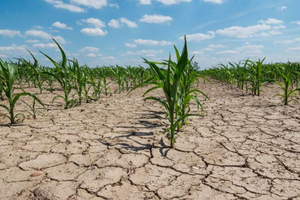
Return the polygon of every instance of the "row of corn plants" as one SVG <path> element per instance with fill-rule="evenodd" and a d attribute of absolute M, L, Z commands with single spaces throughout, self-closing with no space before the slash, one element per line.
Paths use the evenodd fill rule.
<path fill-rule="evenodd" d="M 261 96 L 261 89 L 264 84 L 273 83 L 278 85 L 283 92 L 274 96 L 280 96 L 284 105 L 288 105 L 289 102 L 293 101 L 297 101 L 295 97 L 299 90 L 300 70 L 300 63 L 286 63 L 264 64 L 263 63 L 265 59 L 254 61 L 248 59 L 242 62 L 236 63 L 230 63 L 226 65 L 222 64 L 218 67 L 215 67 L 201 72 L 203 75 L 208 76 L 223 82 L 234 85 L 249 92 L 253 95 Z"/>
<path fill-rule="evenodd" d="M 13 63 L 12 61 L 6 62 L 1 61 L 0 76 L 0 100 L 4 102 L 7 100 L 9 107 L 4 103 L 0 105 L 10 113 L 9 115 L 3 114 L 1 115 L 10 117 L 12 124 L 16 122 L 21 121 L 25 118 L 23 114 L 18 114 L 13 117 L 14 113 L 14 107 L 17 100 L 22 96 L 26 95 L 31 96 L 34 100 L 32 105 L 29 104 L 23 101 L 32 111 L 34 118 L 36 117 L 35 106 L 37 102 L 43 105 L 41 101 L 35 96 L 43 93 L 46 90 L 52 93 L 56 90 L 62 91 L 62 94 L 55 95 L 52 100 L 52 103 L 59 99 L 63 100 L 65 109 L 80 105 L 84 102 L 88 103 L 99 99 L 101 94 L 106 96 L 113 93 L 120 93 L 125 90 L 128 91 L 151 76 L 152 71 L 149 69 L 141 67 L 134 67 L 128 66 L 124 67 L 118 66 L 109 66 L 90 68 L 86 65 L 80 66 L 78 60 L 74 59 L 68 59 L 62 47 L 54 40 L 61 54 L 61 59 L 57 61 L 52 58 L 43 52 L 39 52 L 46 57 L 53 65 L 52 67 L 45 67 L 40 65 L 34 54 L 28 51 L 32 58 L 33 62 L 22 58 L 17 59 L 17 62 Z M 26 89 L 31 87 L 38 88 L 39 92 L 35 94 L 30 94 L 25 92 Z M 13 100 L 14 96 L 13 92 L 17 88 L 24 92 L 15 95 L 17 95 L 15 100 Z M 114 91 L 111 90 L 112 83 L 116 84 L 119 87 Z"/>

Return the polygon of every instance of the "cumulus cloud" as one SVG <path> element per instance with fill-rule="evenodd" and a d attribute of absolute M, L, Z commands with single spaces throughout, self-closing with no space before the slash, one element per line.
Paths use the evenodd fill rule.
<path fill-rule="evenodd" d="M 60 36 L 53 36 L 54 39 L 60 44 L 66 44 L 66 42 L 64 38 Z"/>
<path fill-rule="evenodd" d="M 46 31 L 38 30 L 29 30 L 25 32 L 25 35 L 28 36 L 40 38 L 48 40 L 52 38 L 51 34 L 44 32 Z"/>
<path fill-rule="evenodd" d="M 224 50 L 226 51 L 222 51 L 215 53 L 218 54 L 239 54 L 240 52 L 232 50 Z"/>
<path fill-rule="evenodd" d="M 278 10 L 286 10 L 287 8 L 287 6 L 280 6 L 282 7 L 277 7 Z"/>
<path fill-rule="evenodd" d="M 54 23 L 53 22 L 52 26 L 55 27 L 63 29 L 72 30 L 74 29 L 71 27 L 69 27 L 65 24 L 58 21 Z"/>
<path fill-rule="evenodd" d="M 160 2 L 165 5 L 169 5 L 178 4 L 184 2 L 190 2 L 193 0 L 158 0 L 156 1 Z"/>
<path fill-rule="evenodd" d="M 174 44 L 172 42 L 168 42 L 163 40 L 162 41 L 150 40 L 140 39 L 136 39 L 135 38 L 134 43 L 140 45 L 155 46 L 163 46 L 170 45 Z"/>
<path fill-rule="evenodd" d="M 30 39 L 25 41 L 27 43 L 39 43 L 39 40 L 34 39 Z"/>
<path fill-rule="evenodd" d="M 82 33 L 89 36 L 103 36 L 107 35 L 107 31 L 103 31 L 102 29 L 98 28 L 85 28 L 81 30 L 81 34 Z"/>
<path fill-rule="evenodd" d="M 163 50 L 142 50 L 138 51 L 134 51 L 136 52 L 128 51 L 127 50 L 126 54 L 131 55 L 139 55 L 154 54 L 159 54 L 163 53 Z"/>
<path fill-rule="evenodd" d="M 100 50 L 98 49 L 100 48 L 87 46 L 79 50 L 82 52 L 97 52 Z"/>
<path fill-rule="evenodd" d="M 161 24 L 163 23 L 167 23 L 173 20 L 172 17 L 168 16 L 158 15 L 157 14 L 149 15 L 145 14 L 142 18 L 143 19 L 140 19 L 141 22 L 150 23 L 157 23 Z"/>
<path fill-rule="evenodd" d="M 125 45 L 126 47 L 135 48 L 138 46 L 135 44 L 126 43 Z"/>
<path fill-rule="evenodd" d="M 204 0 L 202 1 L 216 4 L 220 4 L 224 3 L 224 0 Z"/>
<path fill-rule="evenodd" d="M 116 3 L 112 4 L 109 4 L 109 7 L 116 7 L 114 8 L 119 9 L 119 5 Z"/>
<path fill-rule="evenodd" d="M 34 44 L 33 47 L 38 48 L 57 48 L 57 45 L 54 43 L 36 43 L 38 44 Z"/>
<path fill-rule="evenodd" d="M 300 47 L 292 47 L 287 49 L 290 51 L 300 51 Z"/>
<path fill-rule="evenodd" d="M 113 19 L 108 22 L 108 26 L 112 27 L 113 28 L 120 28 L 120 21 L 115 19 Z"/>
<path fill-rule="evenodd" d="M 20 31 L 12 30 L 4 29 L 0 29 L 0 35 L 6 36 L 10 37 L 21 36 L 21 35 Z"/>
<path fill-rule="evenodd" d="M 208 33 L 207 34 L 199 33 L 186 35 L 187 40 L 190 41 L 201 41 L 205 40 L 212 39 L 215 37 L 215 33 L 212 31 L 208 31 Z M 184 40 L 184 36 L 182 36 L 178 38 L 181 40 Z"/>
<path fill-rule="evenodd" d="M 80 13 L 81 12 L 85 12 L 85 9 L 82 8 L 73 4 L 67 4 L 62 1 L 56 0 L 44 0 L 47 2 L 51 4 L 56 8 L 66 9 L 67 10 L 71 12 L 76 12 Z"/>
<path fill-rule="evenodd" d="M 116 19 L 109 20 L 111 21 L 107 24 L 111 27 L 114 28 L 120 28 L 121 26 L 121 24 L 125 24 L 126 25 L 130 28 L 135 28 L 139 26 L 136 23 L 136 22 L 131 21 L 123 17 L 118 20 Z"/>
<path fill-rule="evenodd" d="M 198 55 L 201 54 L 199 55 L 205 54 L 203 52 L 199 51 L 191 51 L 190 54 L 194 55 Z"/>
<path fill-rule="evenodd" d="M 280 20 L 273 18 L 268 18 L 268 20 L 262 20 L 258 21 L 259 23 L 266 24 L 281 24 L 285 23 L 281 20 Z"/>
<path fill-rule="evenodd" d="M 92 53 L 90 53 L 85 56 L 89 57 L 96 57 L 96 54 Z"/>
<path fill-rule="evenodd" d="M 292 40 L 286 40 L 276 41 L 272 42 L 276 45 L 277 44 L 281 44 L 285 45 L 292 44 L 296 42 L 299 42 L 300 40 L 300 38 L 296 38 Z"/>
<path fill-rule="evenodd" d="M 89 36 L 103 36 L 107 35 L 107 31 L 102 30 L 101 28 L 106 26 L 104 22 L 99 19 L 95 18 L 87 18 L 89 19 L 84 19 L 80 21 L 86 23 L 91 26 L 93 27 L 91 28 L 84 28 L 81 30 L 81 34 L 82 33 Z"/>
<path fill-rule="evenodd" d="M 14 44 L 10 45 L 12 46 L 0 46 L 0 53 L 6 56 L 9 55 L 18 55 L 18 56 L 22 55 L 26 55 L 28 54 L 27 49 L 27 47 L 25 46 L 18 46 Z"/>
<path fill-rule="evenodd" d="M 87 18 L 89 19 L 84 19 L 80 21 L 83 22 L 95 27 L 100 28 L 105 27 L 105 22 L 101 21 L 100 19 L 94 18 Z"/>
<path fill-rule="evenodd" d="M 292 21 L 291 23 L 295 24 L 300 25 L 300 21 Z"/>
<path fill-rule="evenodd" d="M 208 48 L 212 48 L 210 49 L 219 48 L 226 48 L 227 46 L 226 45 L 218 44 L 211 44 L 206 47 Z"/>
<path fill-rule="evenodd" d="M 72 3 L 79 5 L 85 6 L 90 8 L 101 9 L 103 7 L 104 7 L 108 5 L 107 1 L 109 0 L 71 0 L 71 4 Z"/>
<path fill-rule="evenodd" d="M 128 27 L 133 28 L 137 27 L 137 24 L 136 23 L 131 21 L 127 19 L 122 17 L 121 19 L 120 17 L 120 22 L 126 24 Z"/>
<path fill-rule="evenodd" d="M 244 27 L 238 26 L 233 26 L 228 28 L 222 29 L 217 30 L 216 32 L 217 34 L 227 36 L 241 38 L 246 38 L 253 37 L 258 34 L 264 31 L 270 30 L 272 26 L 264 24 L 260 24 L 258 25 Z"/>
<path fill-rule="evenodd" d="M 146 5 L 150 5 L 151 4 L 151 0 L 139 0 L 139 4 Z"/>

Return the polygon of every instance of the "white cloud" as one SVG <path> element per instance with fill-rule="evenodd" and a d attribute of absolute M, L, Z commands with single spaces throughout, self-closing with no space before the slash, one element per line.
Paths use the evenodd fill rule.
<path fill-rule="evenodd" d="M 244 46 L 235 48 L 235 50 L 242 51 L 253 51 L 255 49 L 260 49 L 260 50 L 264 48 L 264 46 L 262 45 L 246 45 Z"/>
<path fill-rule="evenodd" d="M 146 5 L 150 5 L 151 4 L 151 0 L 139 0 L 139 4 Z"/>
<path fill-rule="evenodd" d="M 66 42 L 64 38 L 60 36 L 53 36 L 54 39 L 60 44 L 66 44 Z"/>
<path fill-rule="evenodd" d="M 212 31 L 208 31 L 208 34 L 199 33 L 186 35 L 187 40 L 190 41 L 199 41 L 211 39 L 215 37 L 215 33 Z M 183 40 L 184 38 L 184 36 L 179 37 L 180 40 Z"/>
<path fill-rule="evenodd" d="M 4 29 L 0 29 L 0 35 L 6 36 L 10 37 L 21 36 L 20 31 L 12 30 Z"/>
<path fill-rule="evenodd" d="M 208 48 L 212 48 L 210 49 L 219 48 L 226 48 L 227 46 L 226 45 L 218 44 L 211 44 L 206 47 Z"/>
<path fill-rule="evenodd" d="M 277 26 L 273 26 L 273 29 L 277 30 L 278 29 L 285 29 L 287 27 L 283 25 L 279 25 Z"/>
<path fill-rule="evenodd" d="M 38 48 L 57 48 L 57 45 L 54 43 L 37 43 L 39 44 L 34 44 L 33 47 Z"/>
<path fill-rule="evenodd" d="M 82 33 L 89 36 L 103 36 L 107 35 L 107 31 L 104 31 L 100 28 L 105 27 L 105 22 L 102 21 L 96 18 L 87 18 L 89 19 L 84 19 L 80 21 L 87 23 L 88 24 L 90 24 L 88 25 L 95 27 L 93 28 L 85 28 L 81 30 L 81 34 Z"/>
<path fill-rule="evenodd" d="M 242 38 L 246 38 L 253 37 L 262 32 L 270 30 L 272 27 L 269 25 L 263 24 L 261 24 L 257 25 L 244 27 L 238 26 L 233 26 L 228 28 L 216 30 L 217 34 L 233 37 Z"/>
<path fill-rule="evenodd" d="M 51 34 L 45 32 L 41 30 L 29 30 L 25 32 L 25 33 L 26 36 L 30 36 L 44 39 L 48 40 L 52 38 Z"/>
<path fill-rule="evenodd" d="M 272 25 L 277 24 L 281 24 L 285 23 L 281 20 L 280 20 L 273 18 L 268 18 L 268 20 L 262 20 L 258 21 L 259 23 L 266 24 L 274 24 Z"/>
<path fill-rule="evenodd" d="M 200 51 L 191 51 L 190 54 L 195 55 L 200 55 L 198 54 L 202 55 L 204 53 Z"/>
<path fill-rule="evenodd" d="M 281 6 L 283 7 L 279 7 L 276 9 L 283 10 L 287 9 L 287 6 Z"/>
<path fill-rule="evenodd" d="M 19 55 L 18 56 L 21 54 L 27 54 L 26 46 L 18 46 L 14 44 L 10 45 L 12 46 L 4 46 L 0 47 L 0 52 L 2 51 L 6 53 L 7 54 Z"/>
<path fill-rule="evenodd" d="M 137 27 L 137 24 L 136 23 L 131 21 L 127 19 L 122 17 L 121 19 L 120 17 L 120 22 L 126 24 L 128 27 L 133 28 Z"/>
<path fill-rule="evenodd" d="M 148 14 L 144 15 L 142 19 L 140 19 L 141 22 L 150 23 L 165 23 L 169 22 L 173 20 L 170 16 L 156 15 L 157 14 L 151 15 L 146 15 Z"/>
<path fill-rule="evenodd" d="M 97 56 L 93 53 L 90 53 L 85 56 L 89 57 L 95 57 Z"/>
<path fill-rule="evenodd" d="M 292 21 L 291 23 L 295 24 L 300 25 L 300 21 Z"/>
<path fill-rule="evenodd" d="M 239 54 L 239 52 L 238 51 L 228 50 L 224 50 L 226 51 L 222 51 L 215 53 L 218 54 Z"/>
<path fill-rule="evenodd" d="M 30 39 L 25 41 L 27 43 L 39 43 L 39 40 L 34 39 Z"/>
<path fill-rule="evenodd" d="M 262 45 L 247 45 L 243 46 L 235 48 L 235 50 L 243 53 L 250 56 L 253 56 L 262 54 L 262 49 L 264 49 L 264 46 Z"/>
<path fill-rule="evenodd" d="M 204 0 L 202 1 L 216 4 L 220 4 L 224 3 L 224 0 Z"/>
<path fill-rule="evenodd" d="M 82 5 L 88 7 L 94 8 L 97 9 L 101 9 L 103 7 L 108 5 L 107 0 L 71 0 L 71 4 L 72 3 L 79 5 Z"/>
<path fill-rule="evenodd" d="M 182 2 L 190 2 L 193 0 L 158 0 L 156 1 L 160 2 L 165 5 L 169 5 L 178 4 Z"/>
<path fill-rule="evenodd" d="M 107 31 L 103 31 L 102 29 L 98 28 L 85 28 L 81 30 L 81 34 L 82 33 L 89 36 L 103 36 L 107 35 Z"/>
<path fill-rule="evenodd" d="M 162 46 L 171 45 L 174 43 L 165 41 L 164 40 L 160 41 L 150 40 L 140 39 L 136 39 L 135 38 L 134 43 L 140 45 L 156 46 Z"/>
<path fill-rule="evenodd" d="M 120 21 L 115 19 L 113 19 L 108 22 L 108 26 L 112 27 L 113 28 L 120 28 Z"/>
<path fill-rule="evenodd" d="M 126 47 L 135 48 L 138 46 L 135 44 L 126 43 L 125 45 Z"/>
<path fill-rule="evenodd" d="M 69 27 L 65 24 L 58 21 L 54 23 L 53 22 L 52 26 L 63 29 L 72 30 L 74 29 L 71 27 Z"/>
<path fill-rule="evenodd" d="M 279 35 L 283 33 L 281 32 L 276 30 L 272 30 L 268 32 L 270 35 Z"/>
<path fill-rule="evenodd" d="M 87 18 L 89 19 L 85 19 L 81 20 L 81 21 L 86 23 L 92 26 L 99 28 L 105 27 L 105 22 L 101 21 L 100 19 L 94 18 Z"/>
<path fill-rule="evenodd" d="M 44 27 L 38 25 L 33 27 L 36 29 L 44 29 Z"/>
<path fill-rule="evenodd" d="M 300 40 L 300 38 L 296 38 L 292 40 L 286 40 L 276 41 L 272 42 L 276 45 L 277 44 L 281 44 L 285 45 L 292 44 L 296 42 L 299 42 Z"/>
<path fill-rule="evenodd" d="M 136 28 L 138 25 L 134 22 L 131 21 L 127 19 L 122 17 L 123 18 L 118 19 L 120 20 L 114 19 L 110 20 L 108 24 L 110 27 L 115 28 L 120 28 L 121 26 L 121 24 L 119 23 L 125 24 L 129 27 L 132 28 Z"/>
<path fill-rule="evenodd" d="M 98 52 L 99 50 L 99 48 L 87 46 L 79 50 L 82 52 Z"/>
<path fill-rule="evenodd" d="M 293 51 L 300 51 L 300 47 L 295 47 L 291 48 L 288 48 L 288 50 Z"/>
<path fill-rule="evenodd" d="M 7 58 L 7 56 L 3 54 L 0 54 L 0 58 Z"/>
<path fill-rule="evenodd" d="M 116 7 L 114 8 L 119 9 L 119 5 L 116 3 L 114 4 L 109 4 L 110 7 Z"/>
<path fill-rule="evenodd" d="M 76 12 L 80 13 L 81 12 L 85 12 L 85 9 L 82 8 L 72 4 L 67 4 L 62 1 L 56 0 L 44 0 L 47 2 L 51 4 L 56 8 L 66 9 L 67 10 L 71 12 Z"/>
<path fill-rule="evenodd" d="M 163 53 L 163 50 L 139 50 L 141 51 L 130 52 L 132 51 L 127 51 L 126 54 L 131 55 L 139 55 L 154 54 L 159 54 Z"/>

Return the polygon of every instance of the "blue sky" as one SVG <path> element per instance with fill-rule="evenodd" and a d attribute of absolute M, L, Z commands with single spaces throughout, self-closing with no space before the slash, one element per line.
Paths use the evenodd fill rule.
<path fill-rule="evenodd" d="M 300 61 L 300 17 L 299 13 L 300 0 L 0 0 L 0 59 L 12 59 L 18 57 L 31 58 L 26 50 L 32 51 L 42 64 L 52 66 L 39 51 L 46 53 L 56 59 L 60 59 L 60 53 L 51 39 L 55 38 L 63 47 L 69 59 L 76 57 L 82 64 L 86 63 L 91 67 L 107 65 L 127 65 L 136 66 L 143 63 L 142 57 L 150 60 L 157 61 L 167 58 L 170 52 L 174 55 L 173 44 L 180 48 L 183 44 L 183 35 L 187 36 L 190 56 L 195 55 L 195 59 L 202 69 L 207 68 L 230 61 L 237 61 L 249 58 L 254 60 L 266 57 L 268 62 Z"/>

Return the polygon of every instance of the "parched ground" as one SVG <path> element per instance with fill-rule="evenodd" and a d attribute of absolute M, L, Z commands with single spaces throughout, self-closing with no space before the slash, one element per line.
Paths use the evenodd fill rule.
<path fill-rule="evenodd" d="M 204 84 L 200 87 L 209 95 L 212 101 L 203 101 L 207 115 L 203 118 L 193 117 L 178 135 L 175 149 L 168 148 L 169 143 L 163 133 L 168 124 L 164 117 L 163 109 L 156 102 L 144 102 L 140 97 L 145 88 L 138 89 L 128 96 L 124 93 L 102 98 L 98 101 L 64 111 L 58 103 L 51 106 L 50 102 L 54 95 L 47 92 L 38 96 L 48 104 L 48 112 L 39 113 L 37 121 L 29 118 L 21 125 L 10 127 L 5 126 L 8 120 L 0 118 L 0 175 L 0 199 L 34 199 L 38 200 L 55 199 L 92 199 L 197 199 L 202 200 L 217 199 L 258 199 L 262 200 L 277 199 L 295 200 L 300 198 L 300 106 L 296 104 L 289 106 L 279 105 L 280 100 L 274 96 L 279 90 L 274 86 L 264 87 L 262 97 L 253 97 L 238 89 L 213 81 L 212 84 Z M 17 107 L 24 111 L 24 104 Z"/>

